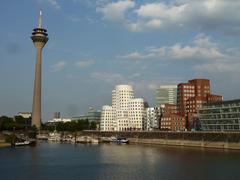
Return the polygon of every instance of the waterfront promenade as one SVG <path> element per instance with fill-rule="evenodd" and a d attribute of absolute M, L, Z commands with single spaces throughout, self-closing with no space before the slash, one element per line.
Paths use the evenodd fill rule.
<path fill-rule="evenodd" d="M 119 132 L 111 131 L 113 132 L 92 131 L 84 131 L 80 133 L 83 135 L 93 135 L 101 137 L 107 137 L 114 136 L 125 137 L 129 139 L 130 143 L 149 144 L 167 145 L 176 146 L 186 146 L 193 147 L 210 148 L 231 149 L 240 150 L 240 132 L 173 132 L 155 131 L 151 132 L 137 131 Z"/>

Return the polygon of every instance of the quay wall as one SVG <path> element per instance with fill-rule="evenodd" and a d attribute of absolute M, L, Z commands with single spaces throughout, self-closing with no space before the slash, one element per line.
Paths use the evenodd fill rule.
<path fill-rule="evenodd" d="M 5 141 L 5 137 L 1 132 L 0 134 L 0 148 L 5 147 L 9 147 L 12 145 L 10 143 L 6 143 Z"/>
<path fill-rule="evenodd" d="M 103 137 L 109 137 L 113 136 L 124 137 L 128 138 L 130 143 L 149 144 L 167 145 L 178 146 L 200 147 L 205 148 L 214 148 L 229 149 L 233 149 L 240 150 L 240 132 L 161 132 L 163 131 L 147 132 L 142 131 L 136 132 L 114 132 L 116 131 L 111 132 L 89 131 L 78 132 L 78 135 L 92 136 Z"/>

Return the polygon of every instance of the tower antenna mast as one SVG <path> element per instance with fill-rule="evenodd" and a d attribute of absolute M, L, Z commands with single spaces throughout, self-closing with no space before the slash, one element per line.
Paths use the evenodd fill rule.
<path fill-rule="evenodd" d="M 39 15 L 38 24 L 38 28 L 42 28 L 42 10 L 40 10 Z"/>

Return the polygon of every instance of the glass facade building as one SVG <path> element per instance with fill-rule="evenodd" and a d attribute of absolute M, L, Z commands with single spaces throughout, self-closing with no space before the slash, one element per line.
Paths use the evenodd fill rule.
<path fill-rule="evenodd" d="M 81 115 L 77 117 L 72 117 L 72 120 L 84 120 L 88 119 L 89 122 L 93 122 L 100 123 L 101 117 L 101 111 L 95 110 L 94 108 L 90 107 L 88 112 L 84 115 Z"/>
<path fill-rule="evenodd" d="M 156 90 L 156 106 L 159 107 L 162 105 L 169 104 L 176 104 L 177 96 L 177 86 L 175 85 L 168 85 L 166 86 L 159 86 L 161 87 Z"/>
<path fill-rule="evenodd" d="M 207 131 L 240 131 L 240 99 L 236 100 L 226 101 L 215 103 L 202 105 L 204 106 L 199 110 L 199 114 L 198 114 L 201 125 L 202 130 Z"/>

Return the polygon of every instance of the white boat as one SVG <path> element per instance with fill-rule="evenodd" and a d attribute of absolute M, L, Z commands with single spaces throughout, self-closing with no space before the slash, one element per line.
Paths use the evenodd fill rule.
<path fill-rule="evenodd" d="M 47 135 L 43 135 L 39 134 L 38 136 L 37 134 L 37 139 L 40 140 L 48 140 L 48 136 Z"/>
<path fill-rule="evenodd" d="M 52 132 L 54 133 L 49 133 L 48 141 L 53 141 L 57 142 L 61 141 L 61 134 L 59 133 L 57 133 L 57 131 Z"/>
<path fill-rule="evenodd" d="M 15 146 L 21 146 L 30 145 L 30 141 L 25 141 L 21 142 L 15 142 Z"/>
<path fill-rule="evenodd" d="M 93 139 L 95 138 L 91 139 L 91 143 L 94 144 L 98 144 L 99 142 L 99 140 L 97 139 Z"/>
<path fill-rule="evenodd" d="M 128 142 L 130 141 L 125 138 L 117 138 L 117 143 L 121 144 L 125 144 L 130 143 Z"/>
<path fill-rule="evenodd" d="M 77 143 L 91 143 L 91 138 L 87 136 L 79 136 L 81 137 L 77 137 L 76 140 Z"/>
<path fill-rule="evenodd" d="M 111 142 L 116 142 L 117 140 L 118 139 L 114 136 L 111 136 L 110 138 Z"/>

